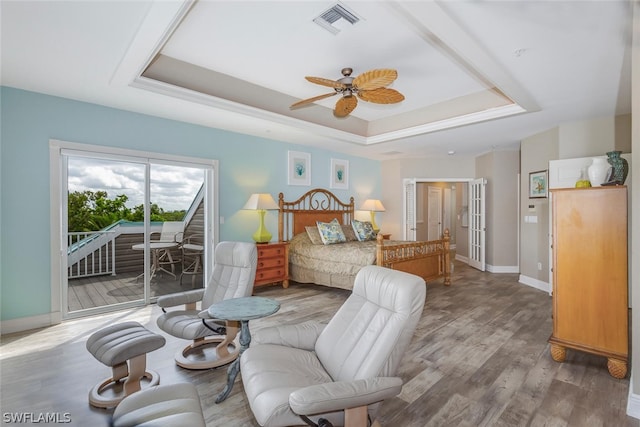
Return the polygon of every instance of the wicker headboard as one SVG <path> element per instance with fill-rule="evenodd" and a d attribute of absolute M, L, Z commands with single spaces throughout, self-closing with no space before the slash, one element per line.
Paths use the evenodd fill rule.
<path fill-rule="evenodd" d="M 328 222 L 336 218 L 343 224 L 350 224 L 353 218 L 354 212 L 354 198 L 350 197 L 349 203 L 344 203 L 337 198 L 334 194 L 326 190 L 318 188 L 309 191 L 296 200 L 291 202 L 284 201 L 284 197 L 283 193 L 279 193 L 279 212 L 278 227 L 279 225 L 278 237 L 279 241 L 288 241 L 295 235 L 305 231 L 305 226 L 315 226 L 317 221 Z"/>

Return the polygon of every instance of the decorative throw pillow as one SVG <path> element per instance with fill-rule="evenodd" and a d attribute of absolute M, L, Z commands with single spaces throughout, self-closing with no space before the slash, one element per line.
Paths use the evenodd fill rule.
<path fill-rule="evenodd" d="M 353 220 L 352 223 L 353 230 L 355 234 L 359 241 L 364 241 L 375 240 L 377 236 L 375 231 L 373 229 L 371 222 L 367 222 L 355 220 Z"/>
<path fill-rule="evenodd" d="M 319 233 L 318 227 L 308 226 L 305 227 L 308 236 L 312 243 L 313 244 L 317 245 L 321 245 L 324 243 L 323 242 Z"/>
<path fill-rule="evenodd" d="M 342 230 L 345 236 L 347 242 L 355 241 L 359 241 L 353 229 L 352 225 L 341 225 Z"/>
<path fill-rule="evenodd" d="M 325 245 L 345 242 L 346 240 L 345 236 L 343 232 L 340 224 L 337 219 L 333 219 L 330 223 L 324 223 L 317 220 L 317 227 L 322 241 Z"/>

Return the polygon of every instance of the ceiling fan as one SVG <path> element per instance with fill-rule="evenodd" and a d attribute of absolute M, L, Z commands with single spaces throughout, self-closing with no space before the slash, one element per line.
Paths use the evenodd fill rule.
<path fill-rule="evenodd" d="M 302 100 L 291 105 L 290 108 L 294 109 L 337 94 L 343 95 L 337 102 L 335 106 L 334 113 L 335 117 L 345 117 L 351 113 L 357 105 L 357 100 L 356 95 L 365 101 L 381 104 L 391 104 L 401 102 L 405 97 L 398 91 L 386 87 L 394 81 L 397 77 L 397 71 L 392 69 L 376 69 L 365 72 L 356 77 L 351 77 L 352 68 L 344 68 L 341 70 L 343 77 L 337 80 L 333 80 L 317 77 L 306 76 L 305 79 L 313 83 L 333 88 L 333 92 Z"/>

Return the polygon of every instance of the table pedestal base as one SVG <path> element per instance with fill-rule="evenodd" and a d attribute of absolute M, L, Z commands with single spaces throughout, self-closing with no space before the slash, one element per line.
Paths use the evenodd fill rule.
<path fill-rule="evenodd" d="M 227 383 L 223 391 L 218 396 L 215 402 L 220 403 L 226 399 L 232 390 L 235 380 L 240 370 L 240 359 L 244 351 L 248 348 L 251 341 L 251 337 L 249 327 L 249 320 L 241 320 L 241 324 L 240 339 L 239 337 L 240 347 L 238 357 L 232 362 L 227 371 Z"/>

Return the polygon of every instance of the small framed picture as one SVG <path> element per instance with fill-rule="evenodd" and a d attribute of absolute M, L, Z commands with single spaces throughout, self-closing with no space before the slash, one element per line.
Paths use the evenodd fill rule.
<path fill-rule="evenodd" d="M 349 189 L 349 160 L 335 159 L 332 158 L 330 168 L 330 189 Z"/>
<path fill-rule="evenodd" d="M 529 198 L 544 198 L 548 197 L 548 183 L 547 170 L 543 170 L 529 173 Z"/>
<path fill-rule="evenodd" d="M 288 151 L 288 185 L 300 185 L 307 186 L 311 185 L 311 154 L 302 152 L 292 151 Z"/>

